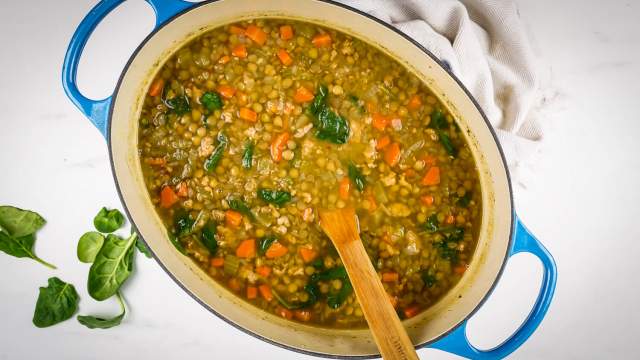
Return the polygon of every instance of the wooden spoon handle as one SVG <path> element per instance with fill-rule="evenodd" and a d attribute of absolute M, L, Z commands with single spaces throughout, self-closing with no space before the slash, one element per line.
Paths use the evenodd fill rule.
<path fill-rule="evenodd" d="M 388 360 L 397 359 L 418 359 L 415 349 L 390 301 L 358 235 L 357 240 L 343 243 L 336 247 L 350 278 L 353 287 L 367 321 L 383 358 Z"/>

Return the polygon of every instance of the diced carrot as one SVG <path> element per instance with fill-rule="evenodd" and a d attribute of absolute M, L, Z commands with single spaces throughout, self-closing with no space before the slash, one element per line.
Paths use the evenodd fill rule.
<path fill-rule="evenodd" d="M 260 45 L 264 45 L 267 39 L 267 34 L 260 28 L 254 25 L 249 25 L 245 31 L 245 35 L 249 38 L 255 42 Z"/>
<path fill-rule="evenodd" d="M 378 206 L 374 196 L 370 194 L 367 198 L 370 203 L 370 211 L 373 212 L 376 210 L 377 210 Z"/>
<path fill-rule="evenodd" d="M 228 63 L 231 59 L 231 57 L 227 55 L 226 55 L 219 57 L 218 63 L 223 64 L 224 64 Z"/>
<path fill-rule="evenodd" d="M 303 309 L 299 309 L 294 311 L 294 317 L 298 320 L 304 322 L 308 322 L 311 318 L 311 312 L 308 310 Z"/>
<path fill-rule="evenodd" d="M 285 148 L 290 137 L 290 135 L 288 132 L 284 132 L 275 137 L 271 144 L 270 148 L 271 156 L 274 162 L 278 162 L 282 160 L 282 154 Z"/>
<path fill-rule="evenodd" d="M 293 60 L 289 53 L 284 49 L 279 49 L 278 53 L 277 54 L 278 58 L 279 58 L 283 65 L 288 66 L 292 64 L 293 62 Z"/>
<path fill-rule="evenodd" d="M 339 195 L 340 199 L 345 200 L 349 198 L 350 189 L 351 187 L 351 183 L 348 177 L 344 176 L 339 183 Z"/>
<path fill-rule="evenodd" d="M 436 165 L 437 163 L 437 159 L 435 156 L 431 155 L 427 155 L 423 157 L 422 160 L 425 161 L 425 165 L 431 167 Z"/>
<path fill-rule="evenodd" d="M 157 157 L 155 158 L 147 158 L 145 162 L 151 165 L 163 166 L 166 165 L 167 162 L 165 158 L 163 157 Z"/>
<path fill-rule="evenodd" d="M 242 214 L 236 211 L 232 210 L 227 210 L 225 213 L 225 221 L 226 225 L 234 227 L 238 227 L 241 224 L 242 220 Z"/>
<path fill-rule="evenodd" d="M 451 225 L 449 224 L 453 224 L 455 220 L 455 217 L 452 215 L 448 215 L 445 219 L 445 223 Z"/>
<path fill-rule="evenodd" d="M 183 181 L 179 183 L 177 187 L 177 195 L 180 197 L 187 197 L 188 195 L 188 187 L 186 182 L 184 181 Z"/>
<path fill-rule="evenodd" d="M 384 155 L 384 159 L 387 164 L 392 167 L 396 165 L 399 161 L 401 152 L 399 143 L 394 142 L 387 147 L 385 148 Z"/>
<path fill-rule="evenodd" d="M 160 198 L 160 205 L 164 208 L 169 208 L 179 201 L 178 197 L 172 188 L 168 186 L 164 186 L 161 191 Z"/>
<path fill-rule="evenodd" d="M 236 292 L 237 292 L 241 289 L 241 285 L 240 281 L 236 278 L 234 277 L 235 278 L 231 278 L 228 283 L 229 288 Z"/>
<path fill-rule="evenodd" d="M 440 183 L 440 171 L 439 167 L 435 166 L 432 166 L 427 172 L 421 182 L 423 186 L 424 185 L 427 186 L 436 185 Z"/>
<path fill-rule="evenodd" d="M 405 170 L 403 174 L 404 174 L 406 178 L 411 178 L 416 175 L 416 173 L 414 169 L 410 168 L 406 170 Z"/>
<path fill-rule="evenodd" d="M 306 246 L 304 246 L 299 248 L 299 253 L 305 263 L 308 263 L 312 261 L 316 258 L 317 254 L 317 252 L 310 247 Z"/>
<path fill-rule="evenodd" d="M 294 95 L 294 101 L 298 103 L 301 103 L 308 102 L 314 99 L 314 94 L 303 86 L 302 86 L 298 88 L 297 89 Z"/>
<path fill-rule="evenodd" d="M 256 267 L 256 273 L 261 276 L 264 277 L 268 277 L 270 274 L 272 270 L 271 267 L 264 265 L 262 266 L 260 266 Z"/>
<path fill-rule="evenodd" d="M 383 273 L 382 274 L 382 281 L 385 282 L 394 282 L 398 281 L 399 277 L 398 273 L 396 272 L 385 272 Z"/>
<path fill-rule="evenodd" d="M 257 298 L 257 294 L 258 292 L 257 287 L 253 286 L 248 286 L 247 289 L 247 293 L 246 295 L 247 299 L 253 299 Z"/>
<path fill-rule="evenodd" d="M 266 284 L 263 284 L 257 287 L 261 295 L 265 300 L 270 301 L 273 299 L 273 295 L 270 286 Z"/>
<path fill-rule="evenodd" d="M 233 97 L 236 91 L 236 89 L 228 85 L 221 85 L 217 87 L 217 92 L 223 97 L 228 99 Z"/>
<path fill-rule="evenodd" d="M 280 316 L 289 320 L 293 318 L 293 312 L 281 306 L 277 306 L 275 310 L 276 314 Z"/>
<path fill-rule="evenodd" d="M 407 105 L 407 108 L 411 110 L 415 110 L 419 108 L 422 104 L 421 99 L 417 94 L 411 97 Z"/>
<path fill-rule="evenodd" d="M 232 49 L 232 55 L 239 58 L 246 58 L 248 55 L 247 49 L 246 49 L 245 45 L 241 44 L 239 44 Z"/>
<path fill-rule="evenodd" d="M 222 267 L 224 264 L 224 258 L 220 257 L 215 257 L 210 260 L 210 265 L 213 267 Z"/>
<path fill-rule="evenodd" d="M 390 118 L 379 113 L 374 113 L 372 116 L 372 126 L 378 130 L 383 131 L 384 131 L 387 125 L 389 125 L 391 119 Z"/>
<path fill-rule="evenodd" d="M 331 36 L 327 33 L 322 33 L 324 34 L 319 34 L 315 36 L 312 40 L 313 45 L 318 48 L 323 47 L 327 47 L 331 46 L 332 42 L 332 40 Z"/>
<path fill-rule="evenodd" d="M 256 122 L 257 120 L 257 113 L 249 108 L 244 107 L 239 110 L 239 117 L 244 120 L 251 122 Z"/>
<path fill-rule="evenodd" d="M 265 256 L 269 259 L 277 258 L 283 256 L 288 253 L 288 248 L 280 243 L 281 242 L 276 241 L 271 244 L 265 253 Z"/>
<path fill-rule="evenodd" d="M 467 269 L 467 265 L 465 264 L 461 264 L 453 268 L 454 272 L 455 273 L 460 275 L 464 274 Z"/>
<path fill-rule="evenodd" d="M 245 29 L 239 26 L 235 25 L 231 25 L 229 29 L 229 31 L 230 33 L 238 35 L 243 34 L 245 33 Z"/>
<path fill-rule="evenodd" d="M 289 40 L 293 38 L 293 30 L 291 26 L 289 25 L 283 25 L 285 26 L 281 26 L 279 30 L 280 32 L 280 38 L 283 40 Z"/>
<path fill-rule="evenodd" d="M 375 148 L 378 150 L 384 149 L 385 147 L 389 145 L 391 141 L 389 136 L 388 135 L 384 135 L 384 136 L 377 140 Z"/>
<path fill-rule="evenodd" d="M 421 196 L 420 201 L 421 199 L 422 204 L 429 206 L 433 205 L 433 204 L 435 200 L 434 196 L 430 195 L 423 195 L 425 196 Z"/>
<path fill-rule="evenodd" d="M 399 301 L 397 296 L 388 295 L 390 301 L 394 309 L 397 308 L 398 304 Z"/>
<path fill-rule="evenodd" d="M 242 241 L 236 250 L 236 256 L 242 258 L 251 258 L 255 257 L 256 253 L 256 248 L 255 239 L 247 239 Z"/>
<path fill-rule="evenodd" d="M 153 97 L 160 95 L 164 87 L 165 81 L 161 78 L 157 78 L 151 83 L 148 94 Z"/>
<path fill-rule="evenodd" d="M 419 313 L 421 309 L 419 305 L 415 304 L 408 307 L 403 310 L 406 319 L 407 318 L 411 318 L 418 314 Z"/>

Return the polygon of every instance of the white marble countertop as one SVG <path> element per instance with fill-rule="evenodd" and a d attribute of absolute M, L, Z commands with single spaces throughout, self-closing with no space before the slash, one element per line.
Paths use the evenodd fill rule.
<path fill-rule="evenodd" d="M 560 271 L 556 296 L 548 315 L 536 333 L 511 357 L 524 359 L 629 358 L 640 352 L 640 312 L 639 308 L 640 206 L 640 123 L 638 107 L 640 92 L 640 3 L 620 0 L 603 3 L 596 1 L 518 1 L 521 14 L 536 39 L 535 48 L 540 57 L 546 106 L 543 112 L 546 135 L 537 155 L 529 162 L 516 186 L 518 214 L 555 256 Z M 0 2 L 0 41 L 3 45 L 0 67 L 0 126 L 0 202 L 38 211 L 49 223 L 38 235 L 37 253 L 60 268 L 54 272 L 29 261 L 0 254 L 0 318 L 0 359 L 84 359 L 195 358 L 291 359 L 310 358 L 268 344 L 247 335 L 216 318 L 185 293 L 151 260 L 139 258 L 134 276 L 124 287 L 130 311 L 123 325 L 106 331 L 88 330 L 72 320 L 47 329 L 36 329 L 31 323 L 38 288 L 53 274 L 73 283 L 82 296 L 81 313 L 116 313 L 116 301 L 94 302 L 86 293 L 86 267 L 74 258 L 77 238 L 91 227 L 92 218 L 101 205 L 121 208 L 112 178 L 104 139 L 66 98 L 60 84 L 60 68 L 68 40 L 93 1 L 58 1 Z M 131 0 L 110 16 L 91 39 L 81 64 L 80 85 L 94 99 L 109 94 L 128 55 L 152 27 L 151 10 L 141 1 Z M 471 322 L 469 335 L 478 346 L 492 347 L 512 332 L 526 315 L 537 291 L 540 271 L 534 258 L 520 255 L 511 261 L 494 295 Z M 453 358 L 437 350 L 419 350 L 422 358 Z"/>

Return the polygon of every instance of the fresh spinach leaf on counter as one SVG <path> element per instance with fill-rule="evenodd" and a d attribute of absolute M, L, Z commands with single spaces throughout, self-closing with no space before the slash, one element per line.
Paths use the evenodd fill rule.
<path fill-rule="evenodd" d="M 103 233 L 109 233 L 113 232 L 121 227 L 124 223 L 124 217 L 120 211 L 116 209 L 112 209 L 110 210 L 105 207 L 104 206 L 94 218 L 94 225 L 97 230 Z"/>
<path fill-rule="evenodd" d="M 97 254 L 103 246 L 105 239 L 101 233 L 93 231 L 91 231 L 82 235 L 79 240 L 77 246 L 77 256 L 80 261 L 86 263 L 92 263 L 94 260 Z"/>
<path fill-rule="evenodd" d="M 48 327 L 69 319 L 76 312 L 79 299 L 78 295 L 73 285 L 65 282 L 56 277 L 48 278 L 48 287 L 40 287 L 33 318 L 32 321 L 34 325 L 40 328 Z"/>
<path fill-rule="evenodd" d="M 89 271 L 88 282 L 88 292 L 96 300 L 101 301 L 113 296 L 124 282 L 128 279 L 133 269 L 134 260 L 133 256 L 137 239 L 137 234 L 133 233 L 126 240 L 116 235 L 110 234 L 107 236 L 103 246 L 98 253 Z"/>
<path fill-rule="evenodd" d="M 262 188 L 258 190 L 258 197 L 264 201 L 268 203 L 281 206 L 292 200 L 291 194 L 286 191 Z"/>
<path fill-rule="evenodd" d="M 90 329 L 106 329 L 114 327 L 120 325 L 126 313 L 126 309 L 123 298 L 119 290 L 116 294 L 121 309 L 121 313 L 115 317 L 109 318 L 104 318 L 96 316 L 88 315 L 81 315 L 77 316 L 78 322 Z"/>
<path fill-rule="evenodd" d="M 149 249 L 145 243 L 139 238 L 138 238 L 135 243 L 135 245 L 139 252 L 143 254 L 144 256 L 148 258 L 152 258 L 152 255 Z"/>
<path fill-rule="evenodd" d="M 35 255 L 33 248 L 36 238 L 36 232 L 43 227 L 46 222 L 40 215 L 34 212 L 17 208 L 12 206 L 0 206 L 0 250 L 12 256 L 20 258 L 30 258 L 50 268 L 55 269 L 56 267 Z"/>

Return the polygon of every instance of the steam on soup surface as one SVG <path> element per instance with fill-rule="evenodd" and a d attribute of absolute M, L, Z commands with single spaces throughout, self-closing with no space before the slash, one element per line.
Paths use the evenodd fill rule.
<path fill-rule="evenodd" d="M 339 32 L 308 23 L 279 19 L 262 19 L 223 26 L 195 38 L 176 52 L 162 67 L 149 88 L 139 121 L 139 152 L 148 192 L 175 245 L 229 290 L 258 307 L 288 319 L 330 327 L 349 328 L 367 326 L 339 256 L 317 224 L 317 209 L 355 207 L 360 220 L 362 240 L 394 306 L 402 318 L 414 317 L 442 297 L 463 275 L 475 249 L 475 231 L 481 218 L 481 193 L 474 159 L 452 116 L 424 84 L 397 62 L 366 43 Z"/>

